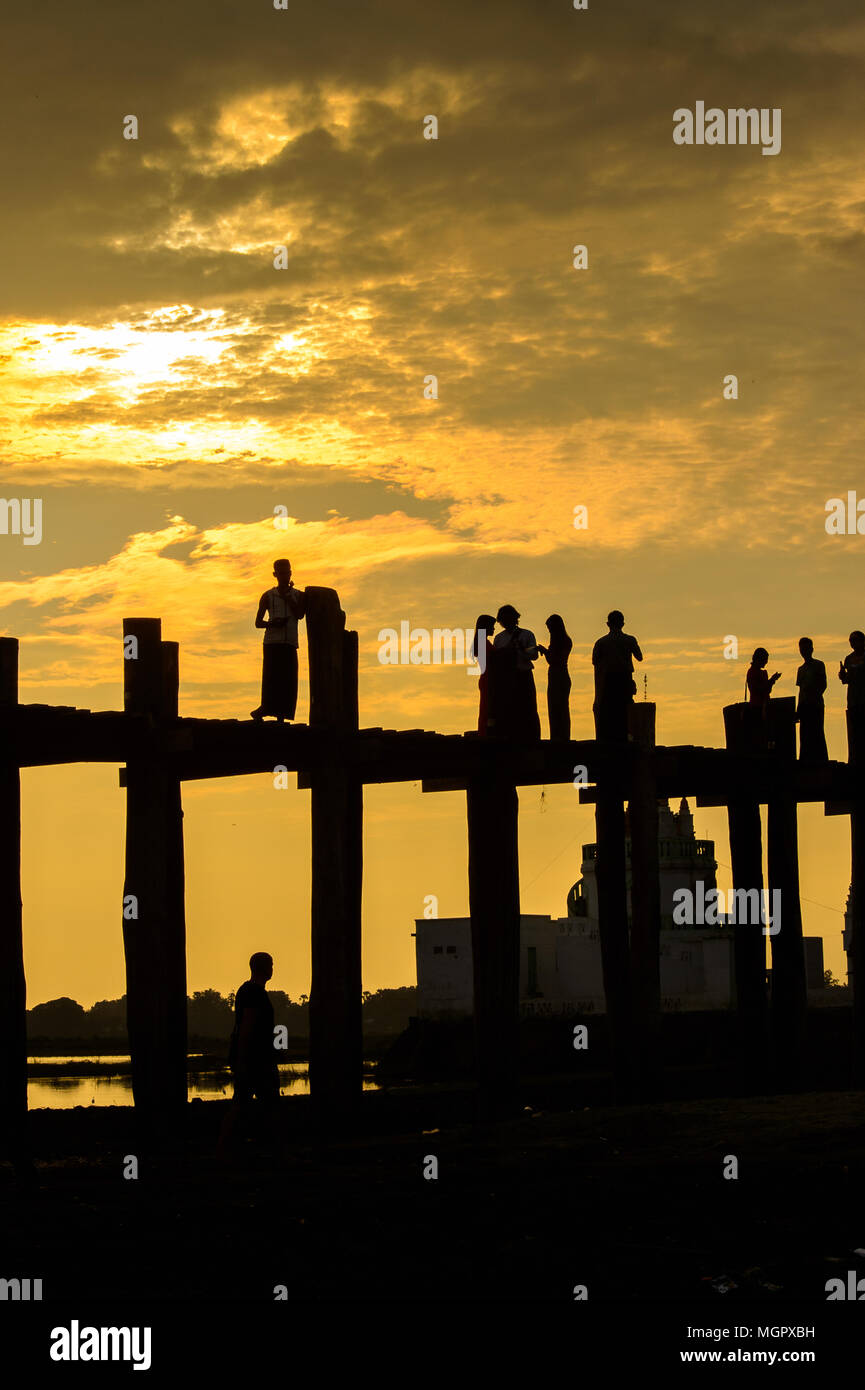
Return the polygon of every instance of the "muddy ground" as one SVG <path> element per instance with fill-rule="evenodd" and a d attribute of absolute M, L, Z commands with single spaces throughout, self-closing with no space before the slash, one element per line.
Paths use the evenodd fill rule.
<path fill-rule="evenodd" d="M 490 1300 L 573 1302 L 575 1285 L 585 1285 L 592 1302 L 697 1300 L 708 1308 L 739 1303 L 825 1302 L 825 1280 L 865 1266 L 852 1252 L 865 1246 L 865 1093 L 852 1091 L 666 1102 L 619 1107 L 578 1104 L 562 1087 L 526 1082 L 514 1118 L 476 1123 L 472 1086 L 408 1087 L 364 1095 L 355 1121 L 337 1136 L 318 1134 L 308 1097 L 282 1099 L 277 1133 L 246 1136 L 229 1167 L 220 1166 L 213 1153 L 224 1102 L 190 1104 L 183 1127 L 152 1149 L 137 1133 L 134 1112 L 123 1108 L 33 1112 L 30 1125 L 38 1182 L 31 1190 L 16 1182 L 10 1165 L 0 1166 L 0 1210 L 4 1273 L 42 1278 L 45 1300 L 76 1295 L 96 1299 L 273 1301 L 275 1285 L 286 1285 L 289 1299 L 393 1304 Z M 127 1155 L 138 1158 L 139 1178 L 123 1179 Z M 729 1155 L 738 1160 L 738 1178 L 722 1176 Z M 424 1178 L 430 1156 L 438 1161 L 438 1177 Z"/>

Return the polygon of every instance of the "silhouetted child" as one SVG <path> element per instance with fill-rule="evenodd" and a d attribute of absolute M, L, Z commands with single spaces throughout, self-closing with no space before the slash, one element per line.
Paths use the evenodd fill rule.
<path fill-rule="evenodd" d="M 540 740 L 540 724 L 537 709 L 537 700 L 533 672 L 533 662 L 539 655 L 534 633 L 518 626 L 519 614 L 512 605 L 504 605 L 497 611 L 496 620 L 504 630 L 495 636 L 490 692 L 492 699 L 491 707 L 495 736 L 525 740 Z"/>
<path fill-rule="evenodd" d="M 235 999 L 235 1024 L 229 1047 L 229 1060 L 233 1081 L 233 1098 L 223 1122 L 216 1154 L 222 1159 L 227 1156 L 230 1141 L 238 1121 L 248 1115 L 254 1097 L 271 1116 L 280 1094 L 279 1074 L 274 1046 L 274 1013 L 265 986 L 273 974 L 273 959 L 268 953 L 257 952 L 250 959 L 250 979 L 238 989 Z"/>
<path fill-rule="evenodd" d="M 595 642 L 592 655 L 595 678 L 595 698 L 593 706 L 597 739 L 626 743 L 628 736 L 628 718 L 636 688 L 633 676 L 633 659 L 642 662 L 643 656 L 636 638 L 624 632 L 624 616 L 619 610 L 613 610 L 608 614 L 607 623 L 610 632 Z"/>
<path fill-rule="evenodd" d="M 824 729 L 824 693 L 827 687 L 827 680 L 825 664 L 813 657 L 813 640 L 803 636 L 798 644 L 803 663 L 798 669 L 796 681 L 799 691 L 797 718 L 800 733 L 799 746 L 799 761 L 811 763 L 828 761 L 828 754 Z"/>
<path fill-rule="evenodd" d="M 261 704 L 250 715 L 256 721 L 266 716 L 275 716 L 279 722 L 293 719 L 296 711 L 298 687 L 298 620 L 305 615 L 305 598 L 303 591 L 296 589 L 291 578 L 291 563 L 286 559 L 278 559 L 273 566 L 276 585 L 261 595 L 255 621 L 256 628 L 264 629 Z"/>
<path fill-rule="evenodd" d="M 571 736 L 571 726 L 569 700 L 572 682 L 568 670 L 568 661 L 573 644 L 560 615 L 553 614 L 545 621 L 550 635 L 548 648 L 538 643 L 538 650 L 546 659 L 548 666 L 547 699 L 550 739 L 568 741 Z"/>

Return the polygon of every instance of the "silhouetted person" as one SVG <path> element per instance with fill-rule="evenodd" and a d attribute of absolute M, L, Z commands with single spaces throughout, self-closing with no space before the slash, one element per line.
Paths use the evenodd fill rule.
<path fill-rule="evenodd" d="M 797 718 L 799 725 L 799 761 L 812 763 L 828 761 L 828 754 L 824 729 L 824 693 L 827 687 L 827 677 L 824 663 L 813 657 L 813 640 L 803 636 L 798 644 L 803 663 L 798 669 L 796 681 L 799 691 Z"/>
<path fill-rule="evenodd" d="M 560 615 L 553 614 L 545 621 L 550 635 L 549 647 L 538 644 L 538 650 L 546 659 L 548 666 L 547 701 L 550 739 L 569 741 L 571 734 L 571 726 L 569 706 L 571 680 L 568 670 L 568 661 L 573 644 Z"/>
<path fill-rule="evenodd" d="M 233 1081 L 233 1099 L 223 1122 L 216 1154 L 223 1158 L 227 1153 L 229 1142 L 239 1119 L 247 1114 L 254 1097 L 271 1113 L 280 1094 L 278 1066 L 274 1049 L 274 1013 L 265 985 L 273 974 L 273 959 L 268 953 L 257 952 L 250 959 L 250 979 L 238 989 L 235 999 L 235 1023 L 229 1050 L 229 1058 Z"/>
<path fill-rule="evenodd" d="M 261 704 L 250 715 L 256 721 L 266 716 L 275 716 L 279 722 L 293 719 L 296 711 L 298 684 L 298 620 L 305 615 L 305 598 L 303 591 L 296 589 L 291 578 L 291 563 L 286 559 L 278 559 L 272 568 L 277 584 L 261 596 L 255 621 L 256 628 L 264 629 Z"/>
<path fill-rule="evenodd" d="M 847 686 L 848 734 L 849 759 L 858 762 L 865 761 L 865 633 L 855 629 L 849 636 L 851 651 L 839 666 L 839 679 Z"/>
<path fill-rule="evenodd" d="M 595 678 L 595 700 L 593 706 L 597 739 L 626 743 L 628 736 L 628 718 L 636 688 L 633 676 L 633 660 L 642 661 L 643 656 L 636 638 L 624 632 L 624 616 L 619 610 L 613 610 L 608 614 L 607 623 L 610 632 L 596 641 L 592 655 Z"/>
<path fill-rule="evenodd" d="M 483 737 L 487 736 L 490 713 L 489 693 L 491 660 L 494 649 L 490 639 L 495 629 L 496 620 L 492 615 L 483 614 L 478 617 L 475 628 L 472 651 L 481 668 L 478 684 L 479 692 L 478 734 Z"/>
<path fill-rule="evenodd" d="M 512 605 L 504 605 L 497 611 L 496 620 L 504 629 L 494 638 L 492 671 L 490 688 L 492 716 L 495 736 L 523 740 L 540 739 L 540 727 L 532 663 L 539 655 L 534 633 L 518 626 L 519 614 Z"/>
<path fill-rule="evenodd" d="M 772 746 L 769 740 L 768 708 L 772 689 L 782 673 L 776 672 L 770 677 L 766 671 L 769 655 L 765 648 L 759 647 L 754 652 L 746 676 L 750 719 L 748 728 L 753 751 L 763 751 Z"/>
<path fill-rule="evenodd" d="M 759 647 L 753 653 L 751 662 L 746 675 L 746 686 L 749 697 L 749 703 L 767 710 L 772 688 L 780 677 L 781 672 L 776 672 L 770 677 L 765 669 L 769 658 L 769 653 L 765 648 Z"/>

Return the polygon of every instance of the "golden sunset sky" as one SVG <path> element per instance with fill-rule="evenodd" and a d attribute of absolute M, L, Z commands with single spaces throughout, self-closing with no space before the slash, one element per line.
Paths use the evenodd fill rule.
<path fill-rule="evenodd" d="M 767 645 L 781 696 L 794 693 L 798 636 L 810 634 L 827 666 L 829 756 L 845 757 L 844 691 L 834 676 L 851 628 L 865 627 L 861 537 L 825 534 L 826 500 L 863 491 L 863 174 L 861 104 L 865 19 L 856 3 L 670 4 L 552 2 L 273 5 L 155 0 L 137 5 L 19 5 L 6 21 L 0 300 L 3 496 L 44 499 L 42 544 L 0 535 L 2 630 L 21 639 L 21 701 L 122 708 L 121 618 L 156 615 L 181 649 L 181 714 L 246 718 L 258 699 L 260 640 L 252 621 L 275 556 L 290 556 L 297 583 L 335 586 L 361 645 L 361 725 L 462 731 L 476 726 L 476 683 L 461 667 L 383 667 L 376 657 L 382 627 L 470 627 L 478 613 L 512 602 L 539 637 L 549 612 L 561 612 L 573 637 L 573 736 L 592 736 L 590 649 L 614 606 L 640 640 L 661 743 L 723 743 L 722 706 L 740 697 L 752 648 Z M 253 948 L 275 955 L 274 988 L 309 990 L 309 792 L 277 791 L 264 775 L 185 788 L 190 988 L 236 989 Z M 124 799 L 115 768 L 78 766 L 22 773 L 25 941 L 29 1004 L 67 994 L 86 1005 L 125 990 L 121 937 Z M 414 984 L 413 920 L 434 893 L 442 916 L 467 913 L 465 797 L 405 786 L 366 791 L 364 987 Z M 571 787 L 521 792 L 522 910 L 561 916 L 594 820 Z M 799 815 L 805 933 L 824 935 L 827 965 L 844 979 L 840 935 L 849 875 L 849 825 L 814 807 Z M 673 110 L 705 105 L 782 108 L 782 148 L 674 146 Z M 725 813 L 696 811 L 697 834 L 715 838 L 721 886 L 729 885 Z M 739 377 L 739 400 L 722 399 L 726 374 Z M 588 246 L 588 269 L 572 268 L 574 244 Z M 723 659 L 726 635 L 738 636 L 739 661 Z M 425 115 L 438 116 L 439 139 L 423 139 Z M 308 711 L 303 640 L 299 719 Z M 126 115 L 138 116 L 139 139 L 122 138 Z M 588 507 L 588 530 L 573 529 L 574 506 Z M 427 375 L 438 376 L 439 400 L 423 399 Z M 273 268 L 276 246 L 288 246 L 287 270 Z"/>

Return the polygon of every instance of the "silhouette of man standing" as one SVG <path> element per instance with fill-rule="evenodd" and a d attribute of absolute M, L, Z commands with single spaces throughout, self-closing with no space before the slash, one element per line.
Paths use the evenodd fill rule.
<path fill-rule="evenodd" d="M 250 713 L 253 720 L 261 720 L 265 715 L 275 716 L 280 723 L 295 717 L 298 687 L 298 620 L 305 615 L 305 598 L 303 591 L 296 589 L 291 578 L 291 563 L 286 559 L 278 559 L 272 568 L 277 584 L 261 596 L 255 621 L 255 627 L 264 630 L 261 704 Z"/>
<path fill-rule="evenodd" d="M 849 636 L 851 651 L 839 666 L 839 678 L 847 687 L 848 754 L 851 762 L 865 762 L 865 633 L 855 629 Z"/>
<path fill-rule="evenodd" d="M 279 1074 L 274 1048 L 274 1013 L 265 986 L 273 974 L 273 959 L 268 953 L 257 952 L 250 959 L 250 979 L 238 989 L 235 999 L 235 1025 L 230 1044 L 229 1057 L 234 1086 L 233 1100 L 224 1120 L 217 1149 L 218 1156 L 224 1156 L 240 1115 L 246 1115 L 254 1096 L 271 1112 L 279 1096 Z"/>
<path fill-rule="evenodd" d="M 824 730 L 824 702 L 823 695 L 827 687 L 827 680 L 825 664 L 813 657 L 813 640 L 803 636 L 798 645 L 804 662 L 798 669 L 796 683 L 799 688 L 797 711 L 800 732 L 799 747 L 799 760 L 803 762 L 824 762 L 829 760 Z"/>
<path fill-rule="evenodd" d="M 609 632 L 595 643 L 592 655 L 595 677 L 595 700 L 593 706 L 597 739 L 626 743 L 628 735 L 628 712 L 633 703 L 636 686 L 633 677 L 633 659 L 642 662 L 643 656 L 636 638 L 624 632 L 624 616 L 619 610 L 612 610 L 607 617 Z"/>

